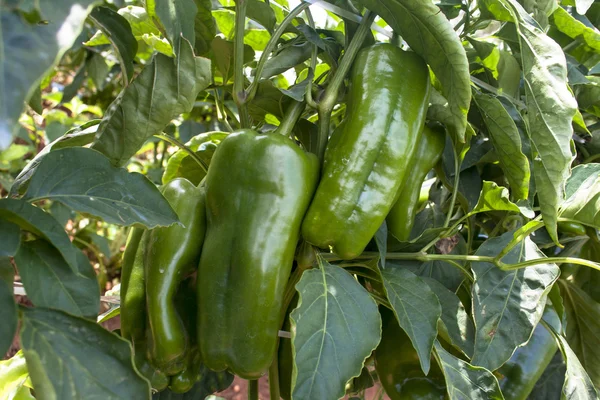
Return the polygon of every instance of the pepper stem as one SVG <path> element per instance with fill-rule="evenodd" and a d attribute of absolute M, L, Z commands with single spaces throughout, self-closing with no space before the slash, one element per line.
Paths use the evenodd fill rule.
<path fill-rule="evenodd" d="M 338 69 L 331 82 L 327 87 L 318 108 L 319 122 L 318 151 L 318 158 L 323 161 L 326 146 L 329 134 L 329 127 L 332 112 L 337 100 L 339 90 L 345 78 L 349 71 L 358 52 L 361 48 L 375 18 L 375 14 L 367 11 L 364 15 L 360 26 L 350 44 L 345 52 Z"/>
<path fill-rule="evenodd" d="M 249 380 L 248 383 L 248 400 L 259 400 L 258 392 L 259 392 L 258 380 Z"/>
<path fill-rule="evenodd" d="M 285 136 L 290 136 L 293 130 L 293 128 L 304 111 L 306 103 L 302 102 L 293 101 L 293 103 L 288 107 L 287 111 L 282 120 L 276 132 Z"/>

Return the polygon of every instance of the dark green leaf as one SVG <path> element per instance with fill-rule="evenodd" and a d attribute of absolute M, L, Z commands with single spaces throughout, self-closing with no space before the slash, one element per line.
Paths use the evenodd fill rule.
<path fill-rule="evenodd" d="M 127 226 L 135 224 L 141 224 L 147 227 L 168 226 L 178 221 L 177 216 L 155 186 L 144 176 L 138 173 L 129 173 L 126 169 L 113 167 L 106 157 L 94 150 L 86 148 L 75 147 L 51 151 L 42 161 L 32 177 L 24 198 L 33 201 L 48 199 L 59 201 L 75 210 L 97 216 L 108 222 Z"/>
<path fill-rule="evenodd" d="M 384 221 L 380 227 L 375 234 L 374 238 L 379 252 L 379 263 L 381 268 L 385 268 L 386 262 L 387 247 L 387 243 L 388 231 L 386 222 Z"/>
<path fill-rule="evenodd" d="M 42 115 L 43 111 L 41 95 L 41 89 L 38 85 L 34 89 L 34 91 L 30 96 L 28 100 L 28 105 L 37 113 L 41 115 Z"/>
<path fill-rule="evenodd" d="M 443 92 L 448 101 L 451 125 L 447 127 L 459 142 L 464 142 L 467 118 L 471 95 L 468 62 L 465 51 L 458 36 L 454 31 L 453 26 L 435 4 L 428 0 L 360 0 L 360 2 L 383 18 L 409 45 L 413 51 L 422 56 L 431 67 L 442 86 Z"/>
<path fill-rule="evenodd" d="M 0 237 L 2 240 L 0 243 L 0 258 L 9 257 L 14 256 L 19 248 L 21 240 L 21 233 L 19 225 L 8 221 L 9 220 L 0 219 Z"/>
<path fill-rule="evenodd" d="M 109 73 L 109 69 L 106 63 L 104 58 L 101 54 L 95 53 L 88 61 L 86 64 L 87 73 L 94 83 L 98 90 L 103 90 L 106 82 L 105 82 L 107 77 Z"/>
<path fill-rule="evenodd" d="M 212 8 L 212 4 L 211 0 L 194 0 L 198 11 L 195 18 L 195 22 L 194 26 L 195 30 L 195 44 L 194 48 L 196 56 L 204 56 L 210 49 L 210 45 L 216 34 L 216 25 L 211 12 Z"/>
<path fill-rule="evenodd" d="M 444 373 L 446 381 L 448 393 L 451 399 L 488 400 L 504 400 L 496 377 L 488 370 L 482 367 L 474 366 L 456 357 L 449 353 L 436 341 L 435 346 L 435 351 L 439 363 Z"/>
<path fill-rule="evenodd" d="M 39 400 L 51 399 L 74 400 L 97 398 L 102 399 L 121 399 L 125 400 L 150 398 L 150 388 L 148 382 L 136 373 L 133 367 L 131 347 L 128 342 L 109 332 L 94 322 L 58 311 L 40 308 L 22 309 L 23 323 L 20 335 L 22 345 L 33 385 Z"/>
<path fill-rule="evenodd" d="M 64 229 L 53 217 L 42 210 L 24 201 L 13 199 L 5 198 L 0 200 L 0 217 L 18 225 L 24 230 L 28 231 L 50 242 L 61 254 L 73 271 L 78 271 L 77 250 L 72 244 Z"/>
<path fill-rule="evenodd" d="M 476 93 L 474 97 L 475 102 L 479 108 L 485 124 L 486 124 L 493 145 L 499 158 L 500 164 L 510 185 L 515 200 L 528 199 L 529 182 L 530 178 L 529 161 L 522 151 L 521 141 L 518 129 L 512 118 L 500 101 L 492 96 L 484 94 Z"/>
<path fill-rule="evenodd" d="M 588 225 L 600 228 L 600 214 L 598 209 L 596 203 L 600 197 L 600 164 L 593 163 L 579 165 L 573 169 L 571 177 L 568 179 L 566 187 L 566 201 L 561 205 L 560 217 L 570 219 Z"/>
<path fill-rule="evenodd" d="M 136 39 L 133 35 L 131 27 L 126 19 L 108 7 L 96 7 L 90 15 L 90 17 L 94 22 L 104 33 L 114 47 L 121 66 L 121 70 L 123 74 L 124 81 L 126 86 L 133 79 L 134 71 L 133 63 L 138 48 Z"/>
<path fill-rule="evenodd" d="M 566 368 L 561 355 L 558 351 L 540 378 L 536 383 L 531 393 L 528 398 L 528 400 L 561 400 L 561 390 L 564 384 Z"/>
<path fill-rule="evenodd" d="M 194 0 L 177 0 L 173 1 L 154 1 L 155 7 L 154 12 L 159 19 L 173 48 L 176 49 L 180 47 L 181 36 L 189 42 L 193 48 L 195 44 L 195 19 L 197 12 L 197 7 Z"/>
<path fill-rule="evenodd" d="M 346 383 L 351 379 L 360 375 L 365 360 L 380 341 L 381 333 L 381 318 L 375 302 L 364 288 L 345 269 L 323 262 L 319 268 L 306 270 L 296 288 L 300 296 L 297 308 L 290 314 L 292 338 L 292 344 L 295 356 L 293 398 L 298 400 L 327 399 L 339 398 L 344 395 Z"/>
<path fill-rule="evenodd" d="M 560 335 L 556 336 L 559 343 L 566 365 L 566 373 L 564 383 L 562 390 L 562 399 L 569 400 L 596 400 L 600 398 L 600 396 L 583 366 L 565 339 Z"/>
<path fill-rule="evenodd" d="M 282 49 L 274 56 L 268 59 L 264 67 L 262 74 L 260 78 L 265 79 L 278 75 L 309 59 L 311 57 L 312 49 L 311 43 L 307 41 L 294 41 Z"/>
<path fill-rule="evenodd" d="M 491 263 L 481 262 L 472 262 L 471 266 L 476 280 L 473 285 L 473 313 L 476 327 L 475 350 L 472 360 L 472 365 L 479 365 L 494 371 L 510 358 L 515 349 L 526 342 L 542 316 L 548 292 L 559 275 L 559 268 L 554 264 L 546 263 L 510 271 L 502 270 Z M 501 261 L 511 264 L 545 257 L 528 236 L 510 251 Z M 497 256 L 513 238 L 513 232 L 509 231 L 501 236 L 489 239 L 482 244 L 476 252 L 478 256 Z"/>
<path fill-rule="evenodd" d="M 1 91 L 0 106 L 0 150 L 8 147 L 19 128 L 18 120 L 26 100 L 39 84 L 39 82 L 48 70 L 60 60 L 64 52 L 70 48 L 76 39 L 95 0 L 59 0 L 50 2 L 36 2 L 40 16 L 48 24 L 30 24 L 18 13 L 3 5 L 0 11 L 0 37 L 2 44 L 0 51 L 0 59 L 11 61 L 4 62 L 0 82 Z"/>
<path fill-rule="evenodd" d="M 427 374 L 430 368 L 430 359 L 434 341 L 437 335 L 437 325 L 442 313 L 442 308 L 436 295 L 425 282 L 408 270 L 401 268 L 388 268 L 381 271 L 386 294 L 401 327 L 406 332 L 418 354 L 423 372 Z"/>
<path fill-rule="evenodd" d="M 77 251 L 78 271 L 74 272 L 66 263 L 59 252 L 48 243 L 41 240 L 24 242 L 15 257 L 15 261 L 29 299 L 36 306 L 62 310 L 71 314 L 88 318 L 95 319 L 98 313 L 100 306 L 99 298 L 100 294 L 95 272 L 88 259 L 82 252 Z"/>
<path fill-rule="evenodd" d="M 109 157 L 113 165 L 122 166 L 140 149 L 146 140 L 163 130 L 171 120 L 182 113 L 191 111 L 198 92 L 210 85 L 210 62 L 206 59 L 194 57 L 190 44 L 183 39 L 175 60 L 159 53 L 152 61 L 117 98 L 110 106 L 99 126 L 96 139 L 92 147 Z"/>
<path fill-rule="evenodd" d="M 8 257 L 0 257 L 0 321 L 3 321 L 0 325 L 0 354 L 6 354 L 10 347 L 17 329 L 18 317 L 17 309 L 13 293 L 13 287 L 14 269 Z M 0 366 L 0 371 L 3 369 Z M 0 377 L 0 382 L 3 380 Z"/>
<path fill-rule="evenodd" d="M 225 40 L 218 36 L 214 38 L 211 44 L 212 54 L 212 59 L 216 67 L 223 77 L 223 85 L 225 85 L 233 75 L 233 42 Z M 254 59 L 254 51 L 249 45 L 244 45 L 244 63 L 248 63 Z"/>
<path fill-rule="evenodd" d="M 61 100 L 62 103 L 68 103 L 76 96 L 78 91 L 81 87 L 85 81 L 86 75 L 86 65 L 84 62 L 77 71 L 71 82 L 64 88 L 63 93 Z M 48 126 L 46 129 L 48 130 Z"/>

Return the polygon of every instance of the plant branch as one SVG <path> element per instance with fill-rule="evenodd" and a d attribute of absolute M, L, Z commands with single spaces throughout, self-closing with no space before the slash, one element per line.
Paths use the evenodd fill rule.
<path fill-rule="evenodd" d="M 249 380 L 248 383 L 248 400 L 259 400 L 259 389 L 258 380 Z"/>
<path fill-rule="evenodd" d="M 292 105 L 288 107 L 285 115 L 276 131 L 276 132 L 285 136 L 291 135 L 293 128 L 304 111 L 306 106 L 305 102 L 301 102 L 293 101 Z"/>
<path fill-rule="evenodd" d="M 241 128 L 250 128 L 250 120 L 246 104 L 247 102 L 247 94 L 244 88 L 244 45 L 245 23 L 248 0 L 235 0 L 235 23 L 234 46 L 234 72 L 233 97 L 238 109 Z"/>
<path fill-rule="evenodd" d="M 370 29 L 376 15 L 367 11 L 363 17 L 360 26 L 350 44 L 345 52 L 338 69 L 326 89 L 323 98 L 318 105 L 319 125 L 318 148 L 318 156 L 321 161 L 323 160 L 326 146 L 329 134 L 329 127 L 332 112 L 337 100 L 339 90 L 346 76 L 349 71 L 358 52 L 361 48 L 365 38 Z"/>
<path fill-rule="evenodd" d="M 196 154 L 196 153 L 189 148 L 178 140 L 173 137 L 163 134 L 156 134 L 154 136 L 168 142 L 186 152 L 191 156 L 193 160 L 197 162 L 204 172 L 208 172 L 208 167 Z"/>

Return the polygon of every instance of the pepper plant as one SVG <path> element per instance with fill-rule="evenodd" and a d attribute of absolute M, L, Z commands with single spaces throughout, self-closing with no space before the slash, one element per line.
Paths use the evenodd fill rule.
<path fill-rule="evenodd" d="M 270 399 L 392 398 L 397 399 L 598 399 L 600 387 L 600 121 L 600 3 L 587 0 L 160 0 L 64 0 L 31 2 L 7 0 L 0 4 L 0 351 L 5 354 L 16 338 L 21 351 L 0 364 L 0 399 L 204 399 L 227 388 L 236 376 L 248 380 L 248 399 L 258 399 L 258 379 L 268 375 Z M 33 306 L 16 305 L 14 294 L 24 292 Z"/>

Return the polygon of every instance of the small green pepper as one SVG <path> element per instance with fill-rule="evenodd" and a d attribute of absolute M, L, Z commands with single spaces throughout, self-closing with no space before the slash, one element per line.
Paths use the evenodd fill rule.
<path fill-rule="evenodd" d="M 122 337 L 130 341 L 135 345 L 137 341 L 144 341 L 146 334 L 146 294 L 144 280 L 144 265 L 143 258 L 145 243 L 147 236 L 145 230 L 140 228 L 131 228 L 123 256 L 121 271 L 121 287 L 120 291 L 121 307 L 121 333 Z"/>

